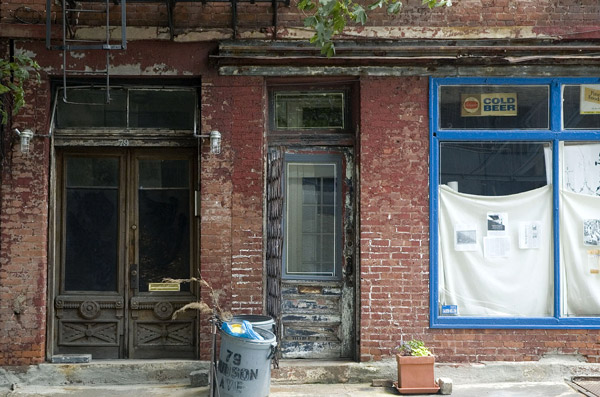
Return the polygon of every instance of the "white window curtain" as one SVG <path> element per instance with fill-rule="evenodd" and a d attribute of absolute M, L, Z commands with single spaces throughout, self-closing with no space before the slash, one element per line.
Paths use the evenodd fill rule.
<path fill-rule="evenodd" d="M 600 316 L 600 241 L 595 236 L 600 230 L 600 144 L 593 143 L 567 144 L 561 143 L 561 157 L 562 161 L 561 186 L 560 229 L 563 300 L 563 314 L 569 316 Z"/>
<path fill-rule="evenodd" d="M 551 316 L 553 311 L 552 192 L 551 185 L 526 192 L 507 196 L 481 196 L 459 193 L 442 184 L 439 190 L 439 248 L 439 297 L 441 305 L 456 305 L 460 316 L 513 316 L 542 317 Z M 488 236 L 487 216 L 491 213 L 501 213 L 506 215 L 505 236 L 510 248 L 504 246 L 502 258 L 495 255 L 485 255 L 483 238 Z M 538 224 L 538 247 L 520 248 L 519 241 L 520 224 Z M 458 249 L 455 241 L 457 226 L 477 231 L 473 243 L 467 250 Z"/>

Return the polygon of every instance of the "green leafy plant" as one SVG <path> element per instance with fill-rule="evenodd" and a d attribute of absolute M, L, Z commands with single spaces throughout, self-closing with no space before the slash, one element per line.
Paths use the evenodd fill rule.
<path fill-rule="evenodd" d="M 406 356 L 433 356 L 432 352 L 426 347 L 423 341 L 414 339 L 407 342 L 402 342 L 402 344 L 396 348 L 399 354 Z"/>
<path fill-rule="evenodd" d="M 41 82 L 39 72 L 40 67 L 36 61 L 25 55 L 15 55 L 12 60 L 0 59 L 0 96 L 2 99 L 0 102 L 0 124 L 7 125 L 9 114 L 16 115 L 25 104 L 25 98 L 24 83 L 28 80 L 32 80 L 37 83 Z"/>
<path fill-rule="evenodd" d="M 310 42 L 321 48 L 321 53 L 330 57 L 335 54 L 335 47 L 332 40 L 334 35 L 341 34 L 346 26 L 349 22 L 358 23 L 362 25 L 366 24 L 368 12 L 380 8 L 385 8 L 389 15 L 394 15 L 400 12 L 402 5 L 401 0 L 377 0 L 365 8 L 360 4 L 352 0 L 300 0 L 297 7 L 304 12 L 314 12 L 304 19 L 304 26 L 313 29 L 315 33 L 310 40 Z M 422 4 L 427 6 L 431 9 L 443 6 L 452 6 L 452 0 L 422 0 Z"/>

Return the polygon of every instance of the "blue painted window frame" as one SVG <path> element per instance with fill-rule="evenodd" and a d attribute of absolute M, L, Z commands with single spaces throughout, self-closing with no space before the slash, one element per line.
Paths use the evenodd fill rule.
<path fill-rule="evenodd" d="M 503 328 L 516 329 L 600 329 L 600 317 L 565 317 L 560 314 L 561 302 L 560 254 L 559 225 L 559 177 L 558 158 L 560 141 L 600 141 L 600 130 L 567 130 L 562 128 L 562 86 L 576 84 L 600 84 L 600 78 L 574 78 L 568 77 L 546 78 L 436 78 L 430 77 L 430 99 L 429 103 L 430 119 L 430 172 L 429 176 L 430 194 L 430 328 L 458 328 L 481 329 Z M 438 235 L 439 181 L 439 143 L 452 141 L 526 141 L 539 142 L 544 141 L 552 143 L 553 232 L 554 254 L 553 316 L 545 317 L 483 317 L 439 316 L 439 309 Z M 438 124 L 439 116 L 439 99 L 440 87 L 449 85 L 547 85 L 549 89 L 549 129 L 505 130 L 474 130 L 440 129 Z"/>

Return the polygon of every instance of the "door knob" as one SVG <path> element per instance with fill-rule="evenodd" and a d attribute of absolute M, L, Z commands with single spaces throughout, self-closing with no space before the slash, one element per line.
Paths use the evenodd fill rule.
<path fill-rule="evenodd" d="M 135 289 L 137 290 L 139 287 L 138 283 L 139 284 L 138 266 L 137 264 L 134 264 L 130 265 L 130 288 Z"/>

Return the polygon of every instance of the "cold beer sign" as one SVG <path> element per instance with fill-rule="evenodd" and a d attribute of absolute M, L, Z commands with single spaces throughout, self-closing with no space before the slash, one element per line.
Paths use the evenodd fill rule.
<path fill-rule="evenodd" d="M 517 116 L 517 93 L 480 93 L 478 94 L 461 94 L 461 116 L 464 117 L 501 116 Z"/>

